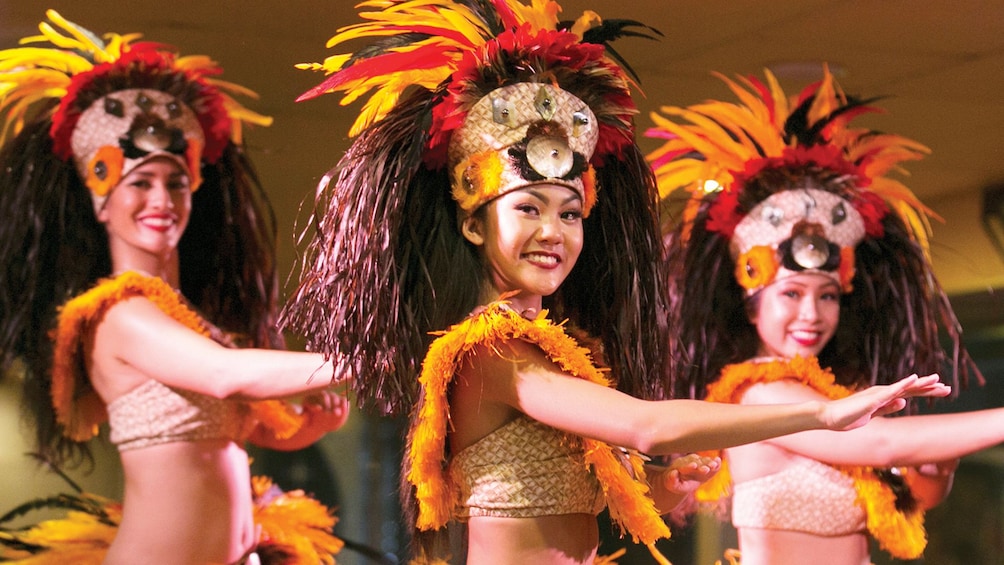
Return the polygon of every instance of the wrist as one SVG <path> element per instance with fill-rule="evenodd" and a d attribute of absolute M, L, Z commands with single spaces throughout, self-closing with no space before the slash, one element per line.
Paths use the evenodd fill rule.
<path fill-rule="evenodd" d="M 823 401 L 814 400 L 806 402 L 809 404 L 809 412 L 814 415 L 815 425 L 813 429 L 822 429 L 831 430 L 834 426 L 832 415 L 828 409 L 829 403 Z"/>

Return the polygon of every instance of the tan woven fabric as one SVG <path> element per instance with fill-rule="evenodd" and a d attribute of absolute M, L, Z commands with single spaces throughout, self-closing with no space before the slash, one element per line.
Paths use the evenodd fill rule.
<path fill-rule="evenodd" d="M 211 439 L 237 440 L 241 437 L 248 422 L 248 408 L 240 402 L 221 400 L 187 391 L 170 388 L 155 380 L 150 380 L 107 404 L 110 429 L 110 440 L 121 451 L 180 441 L 191 441 Z"/>
<path fill-rule="evenodd" d="M 802 458 L 797 462 L 778 473 L 734 484 L 733 488 L 732 513 L 733 525 L 738 528 L 744 527 L 798 531 L 823 536 L 844 535 L 864 531 L 866 526 L 866 513 L 856 502 L 857 496 L 853 479 L 835 468 L 814 460 Z"/>
<path fill-rule="evenodd" d="M 451 464 L 451 472 L 461 491 L 459 516 L 531 517 L 577 513 L 599 514 L 605 504 L 598 482 L 587 470 L 579 443 L 561 431 L 521 416 L 455 455 Z"/>

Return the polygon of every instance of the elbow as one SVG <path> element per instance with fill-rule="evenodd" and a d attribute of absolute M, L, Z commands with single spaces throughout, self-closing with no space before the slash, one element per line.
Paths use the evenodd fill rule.
<path fill-rule="evenodd" d="M 221 366 L 208 368 L 206 375 L 207 382 L 205 382 L 201 392 L 207 396 L 220 400 L 230 399 L 239 396 L 242 391 L 237 381 L 232 378 L 232 370 L 228 370 L 224 363 Z"/>
<path fill-rule="evenodd" d="M 879 467 L 892 467 L 901 465 L 904 458 L 909 455 L 902 453 L 903 443 L 895 438 L 883 433 L 878 433 L 873 439 L 873 443 L 869 449 L 873 456 L 872 466 Z"/>
<path fill-rule="evenodd" d="M 678 445 L 681 441 L 680 430 L 677 426 L 670 426 L 660 425 L 659 418 L 642 418 L 634 424 L 634 432 L 635 443 L 634 448 L 643 453 L 654 455 L 667 455 L 679 452 Z"/>
<path fill-rule="evenodd" d="M 640 452 L 653 455 L 663 455 L 659 451 L 659 447 L 660 443 L 654 430 L 648 429 L 643 430 L 638 430 L 633 447 Z"/>

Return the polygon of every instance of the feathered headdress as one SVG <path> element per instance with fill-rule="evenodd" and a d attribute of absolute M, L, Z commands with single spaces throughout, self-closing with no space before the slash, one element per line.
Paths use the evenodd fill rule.
<path fill-rule="evenodd" d="M 436 93 L 426 117 L 430 129 L 423 158 L 431 169 L 449 165 L 454 198 L 466 212 L 511 189 L 541 182 L 562 184 L 582 193 L 587 215 L 596 199 L 591 158 L 619 157 L 626 146 L 633 143 L 631 120 L 635 112 L 625 72 L 605 55 L 604 41 L 620 34 L 637 22 L 615 21 L 602 27 L 598 15 L 589 11 L 572 24 L 558 22 L 559 5 L 551 0 L 534 0 L 530 7 L 514 0 L 467 2 L 434 0 L 415 2 L 363 2 L 360 6 L 385 8 L 378 12 L 363 12 L 362 17 L 372 21 L 344 27 L 328 42 L 329 47 L 360 37 L 378 38 L 375 44 L 357 53 L 332 56 L 322 63 L 304 64 L 299 67 L 333 73 L 329 78 L 300 97 L 302 101 L 328 92 L 344 91 L 343 105 L 374 90 L 349 134 L 354 135 L 381 119 L 398 103 L 403 92 L 413 85 Z"/>
<path fill-rule="evenodd" d="M 666 139 L 664 145 L 649 155 L 663 198 L 681 187 L 693 193 L 685 211 L 684 224 L 692 221 L 698 205 L 709 191 L 713 193 L 708 228 L 730 239 L 737 264 L 736 277 L 751 294 L 786 273 L 808 270 L 832 274 L 845 290 L 850 290 L 854 249 L 864 236 L 882 236 L 881 221 L 891 208 L 910 226 L 912 235 L 926 253 L 930 211 L 901 182 L 885 175 L 905 161 L 919 159 L 930 150 L 905 137 L 849 126 L 854 117 L 878 110 L 867 102 L 846 97 L 826 67 L 823 79 L 789 101 L 770 71 L 766 71 L 766 85 L 754 77 L 740 78 L 738 83 L 718 74 L 740 100 L 740 104 L 712 101 L 686 108 L 664 107 L 662 112 L 691 122 L 682 125 L 653 112 L 652 118 L 657 126 L 646 135 Z M 803 171 L 812 167 L 831 177 L 847 179 L 842 194 L 827 194 L 815 187 L 800 184 L 795 173 L 792 184 L 777 185 L 775 194 L 765 194 L 753 202 L 746 188 L 769 171 Z"/>
<path fill-rule="evenodd" d="M 744 317 L 737 295 L 749 296 L 778 279 L 804 271 L 833 277 L 847 295 L 841 313 L 841 327 L 859 326 L 837 341 L 855 345 L 845 356 L 859 376 L 870 375 L 872 381 L 899 378 L 908 374 L 941 371 L 943 361 L 964 372 L 971 364 L 959 344 L 960 329 L 945 295 L 933 276 L 928 252 L 929 218 L 935 215 L 903 184 L 888 173 L 904 173 L 901 163 L 921 158 L 930 151 L 919 143 L 901 136 L 853 126 L 851 122 L 862 114 L 879 111 L 870 100 L 859 100 L 845 94 L 824 65 L 823 78 L 789 100 L 770 71 L 765 71 L 766 83 L 754 77 L 722 78 L 740 102 L 709 101 L 688 107 L 665 107 L 651 117 L 657 126 L 646 133 L 665 142 L 647 156 L 655 172 L 663 199 L 679 190 L 690 193 L 681 220 L 674 232 L 670 258 L 672 302 L 684 310 L 733 303 L 736 311 L 717 330 L 707 326 L 689 328 L 715 316 L 710 312 L 671 310 L 671 329 L 687 337 L 673 344 L 684 349 L 671 357 L 681 356 L 677 394 L 701 395 L 697 381 L 714 378 L 714 356 L 735 356 L 736 348 L 720 345 L 738 339 L 725 336 Z M 944 327 L 956 342 L 954 358 L 947 360 L 938 342 L 938 326 Z M 690 379 L 695 371 L 711 373 Z"/>
<path fill-rule="evenodd" d="M 50 22 L 40 22 L 41 35 L 21 39 L 22 47 L 0 51 L 0 112 L 4 113 L 0 136 L 0 145 L 21 130 L 27 119 L 35 119 L 40 111 L 52 114 L 51 136 L 55 155 L 73 162 L 99 208 L 110 189 L 135 167 L 158 155 L 173 159 L 189 173 L 193 190 L 201 184 L 201 162 L 216 163 L 230 140 L 240 143 L 242 120 L 266 126 L 272 121 L 243 107 L 229 94 L 255 95 L 243 87 L 214 78 L 223 71 L 206 56 L 179 56 L 166 45 L 137 41 L 139 34 L 107 34 L 105 42 L 91 32 L 61 17 L 54 9 L 46 11 Z"/>
<path fill-rule="evenodd" d="M 335 54 L 321 63 L 301 64 L 299 68 L 326 72 L 331 76 L 299 98 L 308 99 L 327 93 L 343 93 L 342 105 L 369 96 L 349 135 L 358 136 L 339 165 L 325 180 L 318 207 L 318 230 L 298 291 L 282 316 L 284 324 L 307 337 L 313 349 L 341 355 L 358 363 L 360 377 L 355 382 L 364 403 L 374 401 L 389 412 L 413 405 L 417 364 L 429 343 L 424 332 L 443 329 L 466 315 L 475 304 L 444 304 L 440 297 L 452 272 L 478 267 L 460 264 L 456 248 L 442 264 L 430 264 L 433 248 L 445 242 L 444 230 L 456 230 L 456 207 L 466 214 L 508 190 L 544 182 L 571 187 L 582 196 L 586 214 L 593 211 L 600 190 L 620 200 L 618 217 L 633 206 L 652 206 L 652 196 L 637 188 L 652 184 L 634 140 L 631 81 L 615 54 L 605 48 L 606 41 L 624 35 L 649 36 L 634 29 L 642 24 L 624 20 L 603 21 L 590 11 L 574 22 L 559 22 L 560 5 L 550 0 L 533 0 L 529 6 L 517 0 L 373 0 L 360 3 L 365 22 L 340 28 L 328 47 L 363 38 L 372 42 L 354 53 Z M 649 236 L 648 227 L 631 226 L 630 221 L 619 228 L 607 227 L 609 238 L 622 229 L 627 239 Z M 412 338 L 414 327 L 422 328 L 422 338 Z"/>

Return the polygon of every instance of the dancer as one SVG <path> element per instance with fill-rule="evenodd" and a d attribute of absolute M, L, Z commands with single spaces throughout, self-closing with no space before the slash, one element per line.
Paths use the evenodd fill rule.
<path fill-rule="evenodd" d="M 261 541 L 272 555 L 299 552 L 308 560 L 330 562 L 340 542 L 329 534 L 335 519 L 314 500 L 301 501 L 310 514 L 271 521 L 260 536 L 253 518 L 270 512 L 254 505 L 245 439 L 270 448 L 297 449 L 342 426 L 347 415 L 346 400 L 328 388 L 342 381 L 339 370 L 319 354 L 268 350 L 282 345 L 275 320 L 274 222 L 268 202 L 241 147 L 241 121 L 266 124 L 271 120 L 243 108 L 229 94 L 248 94 L 243 88 L 215 78 L 222 71 L 205 56 L 181 56 L 165 45 L 137 41 L 138 35 L 107 34 L 104 41 L 50 10 L 38 36 L 24 39 L 24 47 L 0 51 L 0 108 L 4 113 L 0 184 L 0 213 L 5 218 L 0 239 L 1 369 L 24 366 L 25 403 L 34 424 L 38 454 L 53 466 L 76 465 L 91 459 L 87 443 L 106 419 L 110 422 L 110 439 L 120 451 L 126 489 L 120 515 L 101 520 L 103 526 L 117 526 L 112 544 L 98 544 L 91 558 L 107 564 L 146 562 L 169 564 L 249 562 Z M 52 559 L 85 559 L 55 539 L 38 541 L 45 528 L 27 532 L 28 551 L 50 549 Z M 276 498 L 268 481 L 257 481 L 254 492 L 263 502 Z M 299 406 L 272 399 L 311 392 Z"/>
<path fill-rule="evenodd" d="M 935 279 L 927 253 L 928 218 L 932 215 L 902 183 L 887 175 L 905 161 L 922 158 L 928 148 L 906 138 L 850 125 L 857 116 L 877 110 L 867 101 L 846 96 L 826 68 L 822 79 L 789 100 L 769 70 L 764 81 L 751 77 L 725 81 L 742 103 L 712 101 L 686 108 L 667 107 L 653 117 L 657 126 L 650 134 L 666 142 L 649 156 L 665 198 L 682 188 L 691 192 L 681 220 L 669 237 L 671 357 L 674 395 L 753 406 L 840 398 L 871 385 L 889 383 L 906 373 L 949 370 L 956 384 L 979 372 L 960 344 L 960 329 L 945 295 Z M 807 432 L 727 449 L 722 472 L 697 492 L 705 502 L 732 494 L 732 522 L 738 530 L 742 565 L 803 563 L 809 555 L 814 563 L 858 565 L 869 563 L 868 533 L 895 558 L 918 558 L 926 544 L 922 512 L 946 496 L 958 457 L 1004 441 L 1004 410 L 880 419 L 850 433 Z M 946 353 L 939 344 L 939 327 L 950 336 L 955 350 Z"/>
<path fill-rule="evenodd" d="M 846 429 L 902 406 L 902 396 L 945 394 L 936 377 L 913 378 L 836 402 L 742 408 L 683 400 L 657 402 L 664 365 L 660 239 L 653 179 L 634 140 L 628 76 L 605 52 L 604 40 L 639 33 L 637 22 L 602 21 L 591 11 L 573 23 L 559 24 L 556 2 L 365 2 L 367 22 L 345 27 L 328 44 L 362 36 L 375 42 L 355 53 L 329 57 L 325 65 L 304 65 L 332 75 L 306 96 L 341 91 L 351 100 L 375 88 L 352 132 L 359 135 L 323 187 L 314 225 L 320 228 L 309 249 L 302 281 L 282 321 L 307 337 L 312 348 L 357 362 L 354 382 L 362 401 L 392 413 L 414 407 L 403 469 L 406 501 L 414 497 L 417 530 L 435 533 L 453 519 L 466 522 L 467 563 L 592 563 L 598 547 L 596 514 L 605 504 L 626 532 L 649 547 L 670 532 L 659 515 L 674 504 L 663 473 L 648 476 L 636 451 L 658 454 L 727 446 L 806 429 Z M 421 558 L 463 557 L 439 546 L 437 536 L 419 535 L 414 553 Z M 716 460 L 701 460 L 698 481 L 713 473 Z M 649 495 L 671 501 L 657 507 Z"/>

